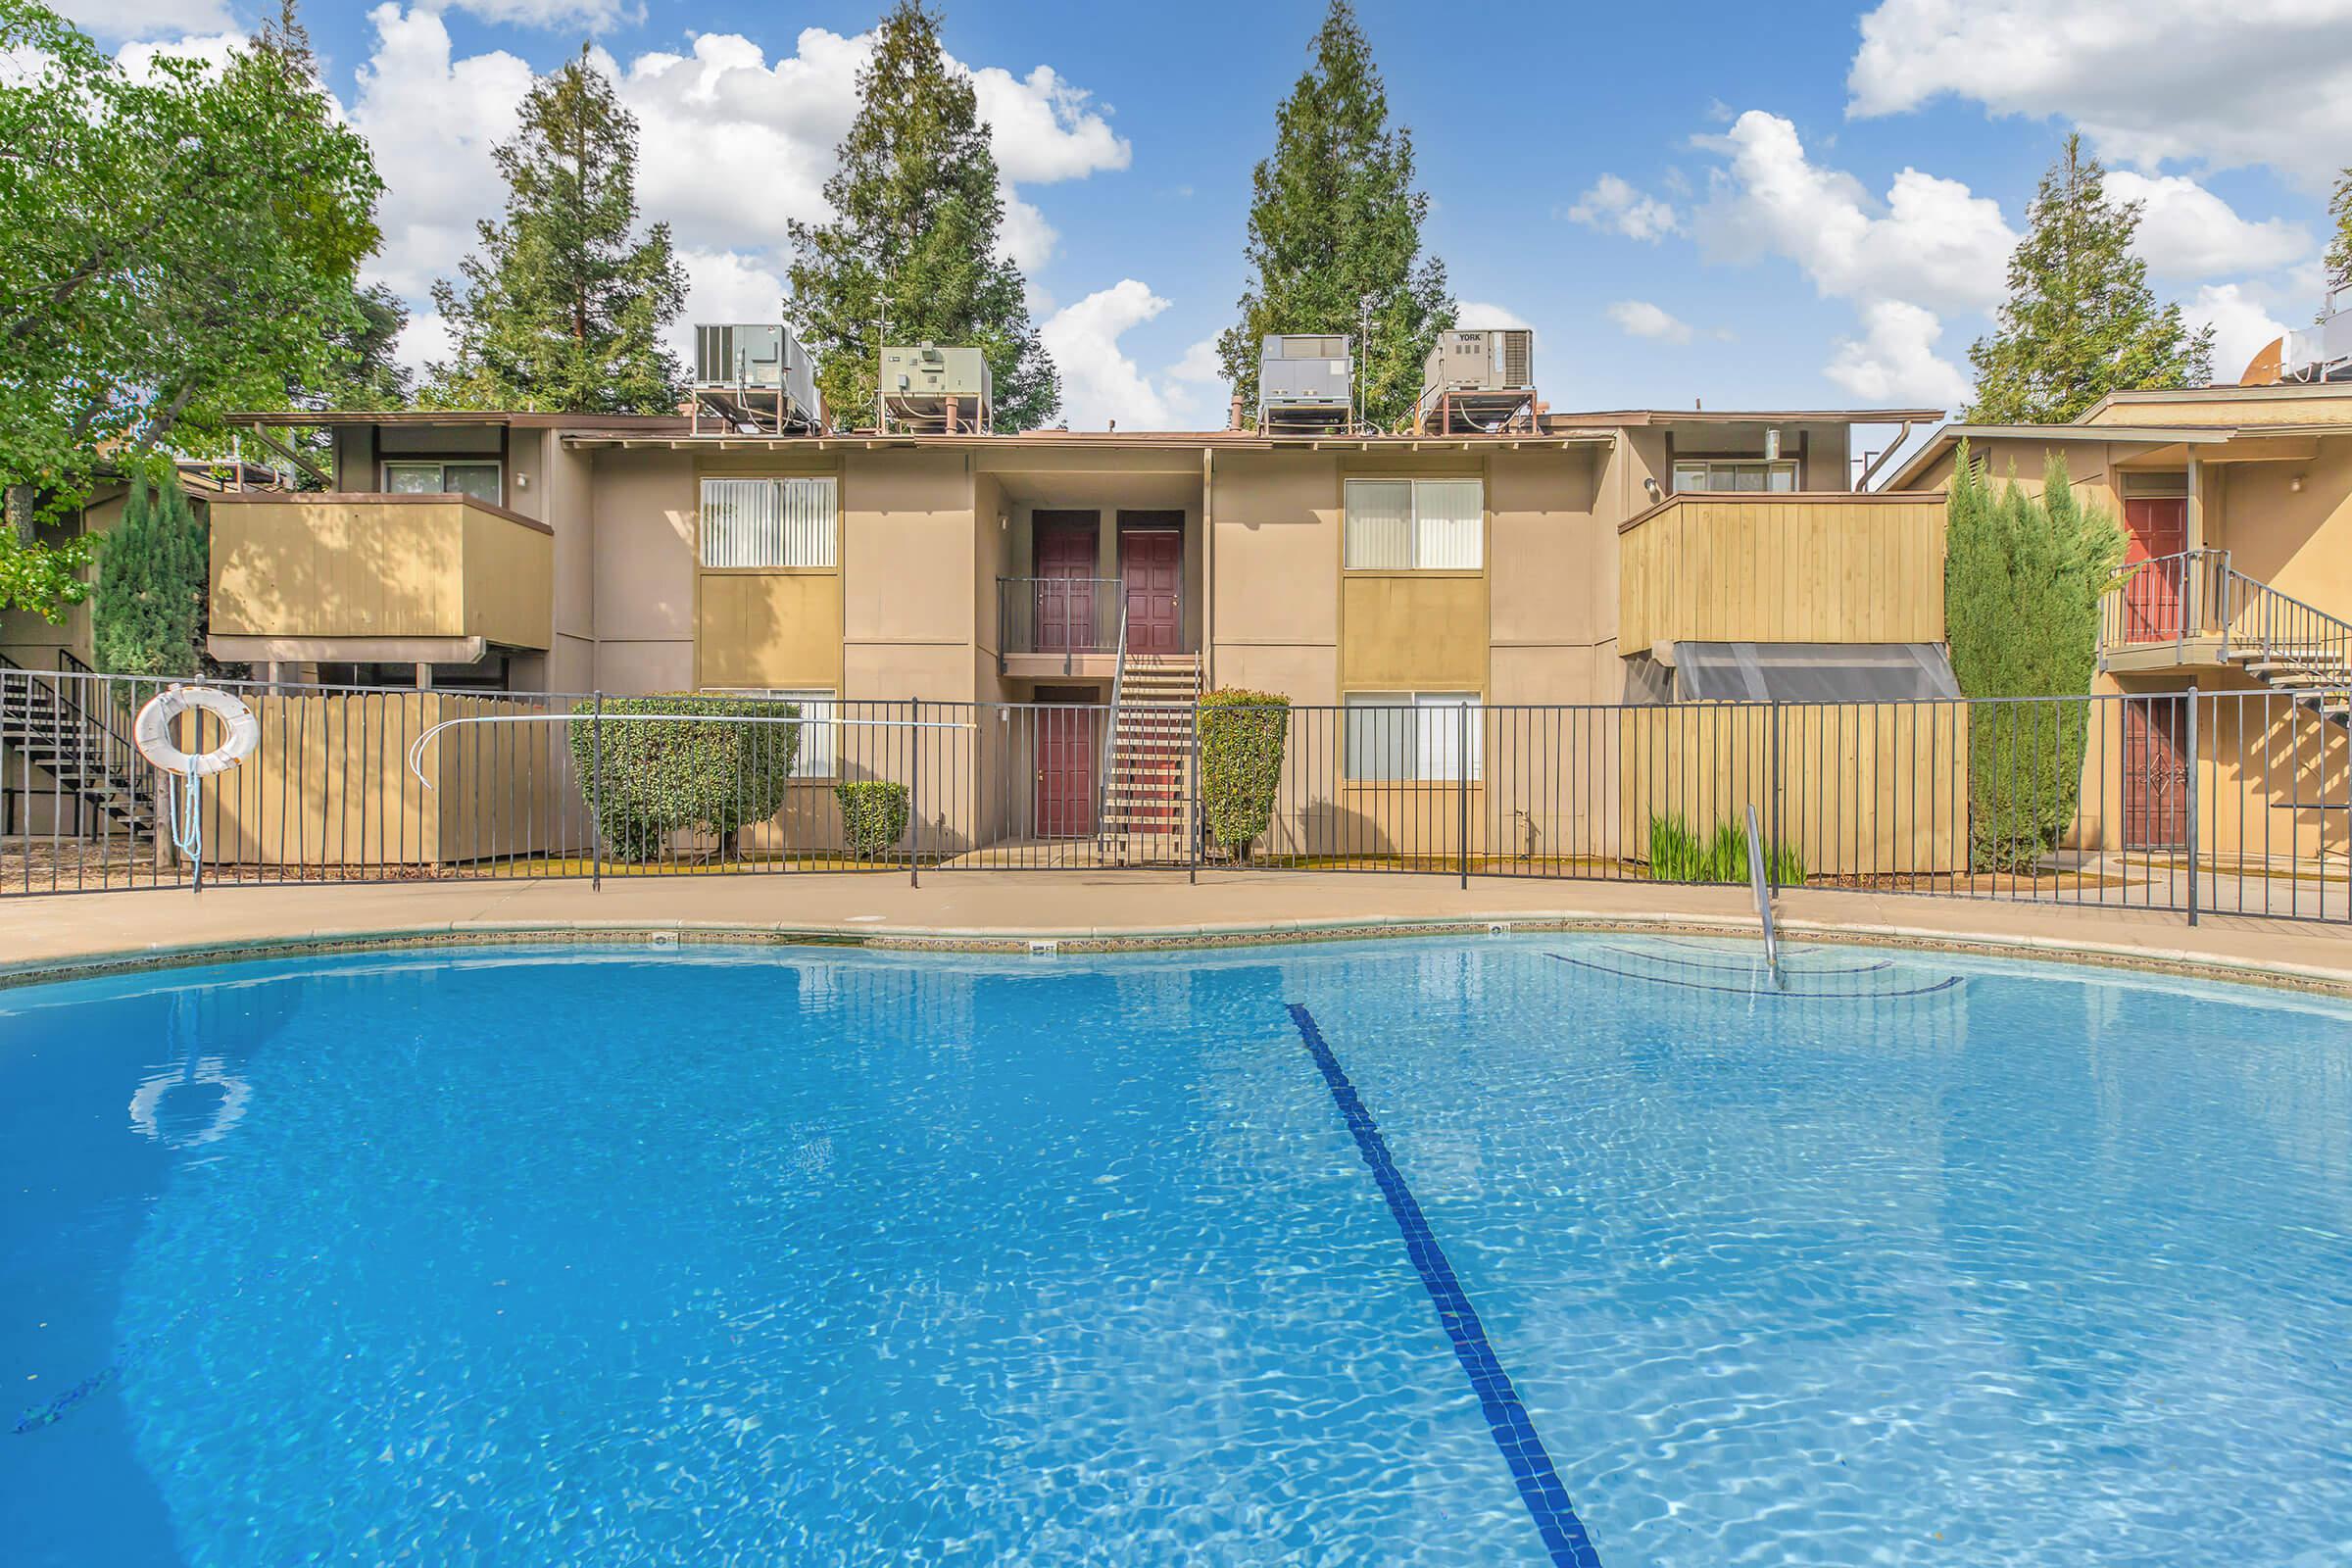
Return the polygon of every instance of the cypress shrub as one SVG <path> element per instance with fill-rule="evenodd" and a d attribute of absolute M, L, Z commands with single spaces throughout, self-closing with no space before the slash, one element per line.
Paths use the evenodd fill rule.
<path fill-rule="evenodd" d="M 2050 458 L 2040 497 L 2028 494 L 2012 476 L 1999 496 L 1972 465 L 1964 441 L 1947 500 L 1946 614 L 1950 659 L 1964 698 L 2086 697 L 2095 671 L 2099 600 L 2116 582 L 2124 548 L 2122 532 L 2105 513 L 2080 505 L 2061 458 Z M 1971 708 L 1968 756 L 1972 866 L 1980 870 L 2017 870 L 2036 864 L 2077 815 L 2087 715 L 2084 703 L 2003 703 Z"/>
<path fill-rule="evenodd" d="M 895 847 L 907 828 L 909 817 L 909 793 L 906 785 L 894 780 L 846 780 L 835 785 L 834 794 L 841 812 L 845 842 L 851 855 L 859 859 L 875 859 Z"/>
<path fill-rule="evenodd" d="M 167 678 L 193 676 L 201 667 L 200 630 L 208 564 L 207 536 L 176 479 L 158 488 L 134 477 L 118 523 L 102 538 L 97 551 L 98 576 L 91 603 L 94 662 L 101 671 Z"/>
<path fill-rule="evenodd" d="M 1236 688 L 1222 688 L 1202 695 L 1198 710 L 1200 760 L 1206 831 L 1214 843 L 1239 858 L 1248 859 L 1251 843 L 1270 826 L 1286 745 L 1290 705 L 1288 697 Z"/>
<path fill-rule="evenodd" d="M 594 707 L 575 707 L 568 731 L 579 787 L 593 808 L 597 800 L 596 772 L 601 771 L 602 828 L 608 855 L 623 861 L 652 860 L 671 832 L 693 829 L 716 835 L 721 857 L 733 857 L 741 826 L 771 817 L 780 809 L 799 751 L 800 727 L 797 723 L 719 723 L 629 716 L 662 713 L 771 719 L 798 719 L 800 710 L 791 703 L 760 699 L 664 694 L 604 700 L 600 760 Z"/>

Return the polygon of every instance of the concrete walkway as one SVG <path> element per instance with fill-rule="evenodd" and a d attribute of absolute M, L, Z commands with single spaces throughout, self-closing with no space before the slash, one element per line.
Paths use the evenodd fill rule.
<path fill-rule="evenodd" d="M 1664 927 L 1756 934 L 1757 922 L 1744 889 L 1475 877 L 1466 891 L 1446 877 L 1367 873 L 1205 871 L 1194 887 L 1179 873 L 1081 871 L 1056 873 L 931 872 L 918 889 L 897 874 L 731 875 L 613 880 L 596 892 L 584 881 L 460 882 L 359 886 L 220 887 L 198 895 L 176 890 L 0 899 L 0 981 L 34 979 L 90 963 L 151 963 L 298 945 L 583 932 L 675 932 L 906 945 L 1022 946 L 1032 937 L 1058 939 L 1072 949 L 1208 944 L 1278 938 L 1482 928 L 1488 921 L 1610 928 Z M 2194 930 L 2176 914 L 1805 889 L 1785 894 L 1778 906 L 1785 930 L 1800 937 L 2057 956 L 2352 992 L 2352 928 L 2245 917 L 2211 917 Z"/>

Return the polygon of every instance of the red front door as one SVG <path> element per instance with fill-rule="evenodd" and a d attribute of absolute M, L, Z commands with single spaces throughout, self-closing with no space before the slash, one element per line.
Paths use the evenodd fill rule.
<path fill-rule="evenodd" d="M 2172 641 L 2181 635 L 2181 563 L 2177 559 L 2186 548 L 2186 502 L 2184 498 L 2137 498 L 2123 502 L 2128 538 L 2126 564 L 2132 571 L 2124 591 L 2123 640 L 2127 642 Z"/>
<path fill-rule="evenodd" d="M 1097 519 L 1094 514 L 1038 514 L 1034 520 L 1034 616 L 1037 653 L 1098 652 L 1092 583 L 1097 571 Z"/>
<path fill-rule="evenodd" d="M 1094 831 L 1097 744 L 1096 710 L 1093 707 L 1041 705 L 1034 710 L 1036 722 L 1035 755 L 1035 810 L 1038 835 L 1045 838 L 1084 838 Z M 1082 700 L 1092 702 L 1091 692 Z"/>
<path fill-rule="evenodd" d="M 1183 651 L 1182 585 L 1182 532 L 1176 528 L 1122 528 L 1120 535 L 1121 573 L 1127 604 L 1129 649 L 1142 654 L 1175 653 Z"/>
<path fill-rule="evenodd" d="M 2185 722 L 2181 698 L 2127 699 L 2123 789 L 2125 848 L 2130 849 L 2165 849 L 2180 847 L 2185 841 L 2185 795 L 2186 775 L 2181 733 Z"/>

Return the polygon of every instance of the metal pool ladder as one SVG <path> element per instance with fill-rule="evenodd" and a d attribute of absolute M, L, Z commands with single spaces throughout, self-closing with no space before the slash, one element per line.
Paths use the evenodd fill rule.
<path fill-rule="evenodd" d="M 1785 989 L 1778 954 L 1777 930 L 1767 883 L 1765 855 L 1760 833 L 1756 807 L 1751 803 L 1746 807 L 1745 819 L 1748 867 L 1751 889 L 1760 917 L 1768 968 L 1776 989 Z"/>

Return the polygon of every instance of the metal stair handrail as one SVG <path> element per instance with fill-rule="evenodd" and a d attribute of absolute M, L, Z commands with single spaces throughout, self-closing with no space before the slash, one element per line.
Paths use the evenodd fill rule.
<path fill-rule="evenodd" d="M 118 677 L 103 676 L 66 648 L 57 651 L 58 675 L 49 677 L 0 654 L 0 663 L 24 676 L 23 686 L 29 711 L 36 684 L 45 693 L 60 717 L 49 748 L 59 760 L 71 757 L 85 773 L 93 773 L 109 792 L 121 791 L 133 807 L 152 790 L 142 779 L 135 746 L 125 731 L 115 724 L 110 715 L 76 696 L 76 688 L 93 680 L 112 686 Z M 80 734 L 69 748 L 62 720 L 70 718 L 78 727 Z M 90 794 L 90 786 L 85 781 L 80 793 Z M 137 697 L 135 681 L 130 690 Z"/>
<path fill-rule="evenodd" d="M 2352 660 L 2352 621 L 2332 614 L 2225 564 L 2225 579 L 2230 597 L 2238 603 L 2240 615 L 2251 610 L 2260 631 L 2249 639 L 2237 638 L 2234 617 L 2225 623 L 2225 649 L 2230 642 L 2248 640 L 2257 643 L 2265 659 L 2289 662 L 2316 676 L 2343 678 Z"/>
<path fill-rule="evenodd" d="M 1123 690 L 1123 680 L 1128 641 L 1128 602 L 1123 592 L 1118 596 L 1116 651 L 1108 708 L 1099 753 L 1097 797 L 1095 805 L 1099 851 L 1108 844 L 1110 825 L 1107 819 L 1108 795 Z"/>

